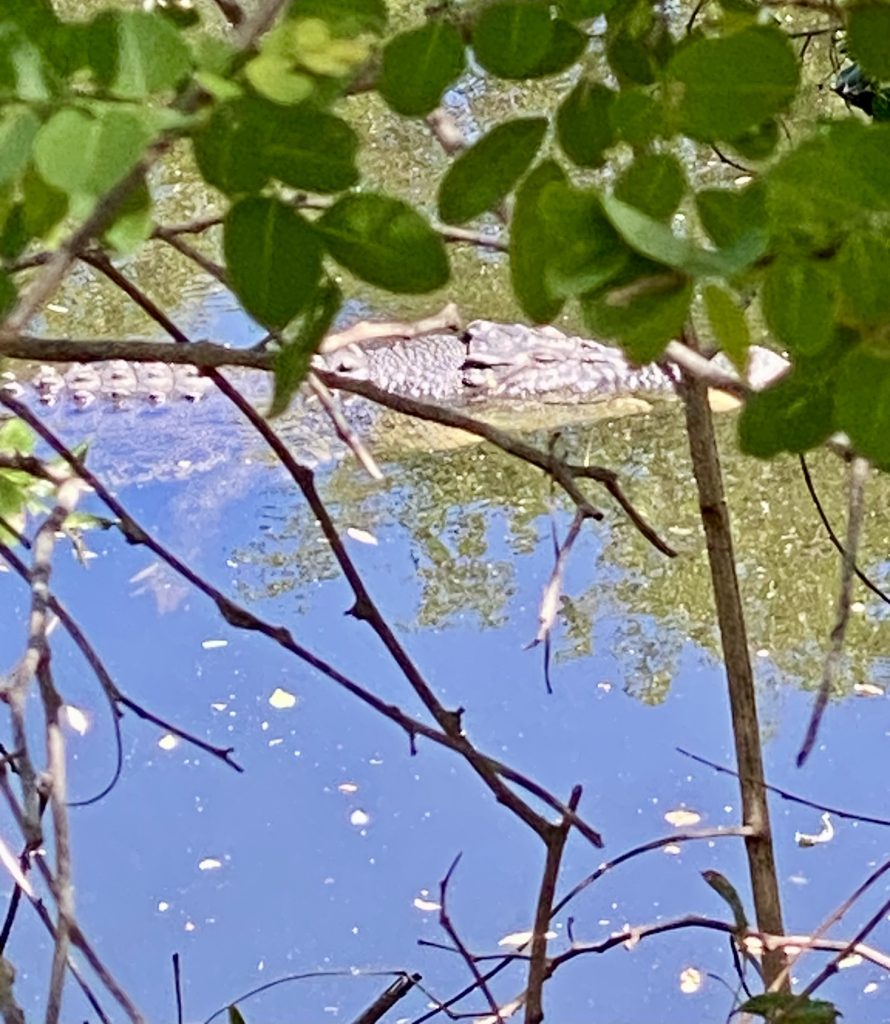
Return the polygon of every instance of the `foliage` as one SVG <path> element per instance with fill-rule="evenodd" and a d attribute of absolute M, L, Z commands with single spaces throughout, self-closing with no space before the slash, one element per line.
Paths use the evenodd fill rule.
<path fill-rule="evenodd" d="M 509 255 L 516 294 L 532 321 L 549 321 L 567 301 L 577 302 L 590 330 L 617 340 L 638 360 L 656 358 L 704 298 L 712 331 L 740 365 L 747 345 L 746 306 L 759 294 L 768 326 L 795 363 L 794 399 L 819 408 L 820 430 L 787 432 L 783 393 L 751 404 L 742 422 L 742 441 L 755 453 L 803 449 L 841 429 L 877 464 L 890 464 L 890 434 L 867 424 L 861 410 L 884 392 L 890 319 L 886 221 L 890 206 L 890 125 L 860 123 L 843 114 L 784 145 L 761 168 L 755 188 L 690 190 L 672 149 L 683 136 L 762 157 L 773 150 L 776 123 L 795 101 L 801 80 L 794 46 L 775 22 L 743 4 L 715 5 L 685 37 L 670 33 L 650 3 L 561 3 L 556 11 L 542 0 L 500 0 L 469 12 L 443 4 L 421 24 L 387 36 L 383 0 L 340 0 L 332 5 L 295 0 L 246 61 L 202 34 L 201 24 L 183 30 L 163 12 L 105 10 L 86 22 L 64 22 L 45 0 L 27 9 L 8 3 L 2 15 L 0 158 L 4 253 L 13 257 L 37 239 L 53 240 L 68 216 L 83 216 L 117 183 L 134 174 L 131 206 L 118 205 L 105 241 L 128 252 L 151 232 L 151 195 L 139 182 L 138 165 L 150 145 L 176 137 L 191 139 L 201 171 L 232 203 L 225 220 L 225 260 L 234 289 L 255 319 L 280 331 L 311 308 L 330 275 L 330 258 L 376 286 L 405 294 L 431 292 L 448 281 L 448 257 L 425 213 L 389 196 L 346 192 L 360 182 L 357 138 L 339 101 L 359 81 L 404 116 L 425 116 L 471 59 L 493 76 L 524 82 L 579 66 L 586 72 L 566 90 L 550 121 L 567 164 L 555 164 L 547 149 L 548 118 L 514 118 L 496 126 L 451 164 L 440 185 L 439 213 L 446 222 L 463 223 L 484 215 L 516 193 Z M 876 82 L 888 75 L 890 44 L 885 3 L 851 5 L 847 51 Z M 340 197 L 316 220 L 295 209 L 288 187 Z M 582 169 L 625 164 L 628 144 L 635 158 L 614 180 L 614 194 L 590 187 Z M 670 217 L 694 204 L 709 243 L 671 226 Z M 592 72 L 588 52 L 601 44 L 618 89 Z M 291 328 L 288 338 L 314 337 Z M 15 293 L 3 287 L 7 308 Z"/>
<path fill-rule="evenodd" d="M 0 249 L 0 311 L 16 306 L 15 260 L 41 245 L 55 246 L 71 225 L 92 217 L 93 235 L 121 254 L 135 253 L 155 228 L 151 171 L 155 158 L 174 145 L 190 146 L 203 179 L 220 193 L 225 274 L 244 308 L 277 342 L 274 411 L 283 410 L 342 301 L 336 267 L 369 284 L 398 294 L 425 295 L 447 286 L 451 270 L 443 232 L 432 220 L 433 196 L 415 204 L 366 186 L 359 133 L 350 121 L 349 96 L 371 90 L 402 117 L 427 117 L 467 66 L 511 83 L 557 76 L 554 109 L 497 123 L 451 160 L 441 179 L 435 212 L 446 224 L 463 225 L 487 216 L 509 221 L 509 267 L 515 294 L 529 320 L 545 323 L 572 308 L 595 336 L 616 341 L 638 363 L 660 358 L 669 342 L 701 327 L 742 367 L 751 339 L 750 310 L 761 314 L 774 344 L 787 352 L 793 369 L 782 381 L 748 400 L 738 426 L 744 450 L 761 457 L 808 450 L 843 431 L 858 451 L 884 469 L 890 464 L 890 123 L 881 123 L 890 71 L 890 4 L 875 0 L 825 7 L 831 28 L 846 28 L 848 61 L 838 91 L 875 119 L 849 115 L 838 99 L 834 116 L 793 135 L 780 129 L 807 83 L 793 39 L 757 4 L 739 0 L 706 3 L 684 32 L 672 31 L 662 10 L 646 0 L 497 0 L 480 4 L 438 3 L 421 23 L 391 32 L 384 0 L 291 0 L 278 21 L 241 53 L 175 5 L 148 11 L 109 9 L 81 22 L 61 19 L 49 0 L 0 0 Z M 687 173 L 683 156 L 698 146 L 726 149 L 757 166 L 744 182 L 718 188 Z M 746 1009 L 767 1018 L 833 1020 L 833 1009 L 812 1002 L 792 1007 L 781 993 L 749 1000 Z M 0 475 L 0 513 L 14 525 L 30 496 L 23 473 L 5 468 Z M 30 440 L 3 426 L 0 454 L 27 453 Z"/>

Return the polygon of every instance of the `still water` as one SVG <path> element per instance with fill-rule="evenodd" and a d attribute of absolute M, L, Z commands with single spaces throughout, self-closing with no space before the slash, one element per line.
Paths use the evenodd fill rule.
<path fill-rule="evenodd" d="M 123 719 L 123 777 L 100 803 L 72 810 L 78 920 L 98 952 L 150 1020 L 176 1019 L 170 955 L 181 956 L 186 1021 L 200 1021 L 251 989 L 292 973 L 341 972 L 279 986 L 241 1005 L 247 1021 L 350 1021 L 391 981 L 379 972 L 418 971 L 432 996 L 445 1000 L 471 980 L 457 954 L 418 943 L 448 943 L 438 918 L 439 885 L 457 854 L 463 854 L 448 891 L 447 910 L 465 945 L 478 954 L 503 952 L 505 938 L 530 928 L 543 862 L 541 844 L 485 791 L 457 756 L 419 740 L 416 755 L 398 729 L 262 637 L 227 627 L 211 604 L 111 532 L 90 532 L 86 566 L 60 541 L 52 583 L 128 696 L 214 745 L 232 748 L 243 774 L 130 714 Z M 567 430 L 567 442 L 578 454 L 621 470 L 633 498 L 682 553 L 671 562 L 651 550 L 604 500 L 605 521 L 587 525 L 570 561 L 554 652 L 552 695 L 546 692 L 540 650 L 524 649 L 536 631 L 540 596 L 552 567 L 552 525 L 563 536 L 571 515 L 537 474 L 484 447 L 405 451 L 389 458 L 385 483 L 370 484 L 347 459 L 319 471 L 324 492 L 371 593 L 446 706 L 465 708 L 464 727 L 477 745 L 567 799 L 573 784 L 584 785 L 581 813 L 606 839 L 600 852 L 573 833 L 566 852 L 559 894 L 626 849 L 675 831 L 664 815 L 683 808 L 701 815 L 699 829 L 739 823 L 735 781 L 681 755 L 679 748 L 731 765 L 729 719 L 678 408 L 667 403 L 643 415 L 600 419 Z M 887 699 L 852 696 L 854 683 L 882 684 L 886 676 L 886 617 L 877 601 L 860 594 L 840 699 L 829 708 L 820 746 L 803 772 L 793 767 L 832 615 L 837 566 L 792 462 L 753 466 L 731 455 L 732 421 L 721 424 L 758 672 L 769 781 L 826 804 L 877 816 L 886 814 Z M 193 568 L 379 696 L 422 718 L 417 700 L 368 628 L 345 614 L 351 604 L 296 490 L 249 445 L 224 463 L 168 479 L 118 481 L 118 493 L 133 514 Z M 671 933 L 563 966 L 545 992 L 550 1020 L 672 1021 L 725 1019 L 736 983 L 726 936 L 699 930 Z M 551 951 L 616 931 L 695 913 L 726 920 L 728 911 L 699 873 L 717 868 L 747 893 L 741 840 L 723 837 L 647 853 L 606 874 L 557 915 Z M 788 932 L 813 930 L 888 853 L 881 829 L 835 818 L 833 841 L 801 849 L 794 834 L 820 832 L 819 811 L 774 799 L 776 849 Z M 110 714 L 86 665 L 59 629 L 54 636 L 55 675 L 66 700 L 87 714 L 88 729 L 69 732 L 71 799 L 88 799 L 104 787 L 115 769 Z M 29 1017 L 41 1016 L 52 947 L 27 905 L 14 925 L 8 956 L 19 968 L 16 991 Z M 885 972 L 868 963 L 845 970 L 822 993 L 858 1022 L 886 1021 L 890 992 Z M 13 665 L 24 644 L 25 588 L 10 574 L 3 574 L 0 664 Z M 886 571 L 885 491 L 874 487 L 864 565 L 880 579 Z M 813 472 L 837 524 L 843 504 L 841 467 L 817 458 Z M 832 934 L 848 938 L 888 894 L 881 884 Z M 491 983 L 495 997 L 506 1002 L 525 987 L 521 963 Z M 418 990 L 391 1012 L 388 1020 L 417 1021 L 432 1003 Z M 66 1019 L 96 1019 L 75 988 L 67 987 Z M 794 972 L 803 981 L 825 961 L 811 953 Z M 475 993 L 459 1009 L 485 1015 L 487 1003 Z M 98 445 L 90 458 L 110 470 L 116 457 Z M 15 849 L 16 827 L 2 816 L 2 837 Z M 40 711 L 34 698 L 34 750 L 40 750 Z M 217 296 L 214 317 L 230 317 L 226 296 Z M 878 949 L 890 943 L 886 925 L 870 939 Z"/>

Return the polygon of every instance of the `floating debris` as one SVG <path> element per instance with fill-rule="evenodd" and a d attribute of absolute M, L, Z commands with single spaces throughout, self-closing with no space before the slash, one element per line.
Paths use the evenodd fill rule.
<path fill-rule="evenodd" d="M 830 813 L 826 812 L 821 815 L 822 829 L 819 833 L 813 834 L 808 834 L 800 832 L 795 832 L 795 842 L 801 847 L 809 847 L 830 842 L 835 837 L 835 830 L 829 814 Z"/>
<path fill-rule="evenodd" d="M 369 532 L 358 528 L 351 527 L 346 530 L 347 536 L 356 541 L 367 545 L 376 546 L 378 542 L 377 538 Z"/>
<path fill-rule="evenodd" d="M 685 994 L 693 994 L 699 991 L 702 985 L 703 979 L 702 973 L 697 969 L 693 967 L 688 967 L 680 973 L 680 991 Z"/>
<path fill-rule="evenodd" d="M 281 688 L 276 688 L 271 695 L 268 702 L 272 707 L 278 710 L 284 710 L 293 708 L 297 703 L 297 697 L 293 694 Z"/>
<path fill-rule="evenodd" d="M 684 808 L 679 808 L 675 810 L 667 812 L 664 816 L 666 822 L 675 827 L 689 827 L 698 824 L 702 818 L 701 814 L 695 811 Z"/>
<path fill-rule="evenodd" d="M 73 705 L 66 704 L 63 709 L 66 720 L 69 726 L 77 733 L 82 736 L 88 731 L 90 724 L 89 718 L 85 712 Z"/>

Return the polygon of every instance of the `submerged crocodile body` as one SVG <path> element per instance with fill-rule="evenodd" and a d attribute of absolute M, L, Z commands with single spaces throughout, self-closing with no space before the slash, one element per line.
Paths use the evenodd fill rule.
<path fill-rule="evenodd" d="M 30 377 L 4 373 L 0 386 L 34 405 L 41 405 L 52 428 L 69 443 L 90 442 L 89 462 L 114 487 L 180 478 L 218 469 L 232 475 L 237 465 L 245 470 L 263 456 L 255 434 L 227 402 L 213 400 L 217 389 L 191 366 L 117 361 L 58 369 L 44 367 Z M 618 349 L 556 331 L 477 321 L 462 332 L 428 334 L 412 340 L 385 339 L 317 356 L 317 366 L 329 372 L 325 379 L 368 380 L 390 393 L 497 414 L 503 408 L 586 403 L 630 395 L 650 396 L 671 393 L 676 379 L 672 367 L 632 367 Z M 311 466 L 332 462 L 345 450 L 314 396 L 300 394 L 274 427 L 300 459 Z M 340 407 L 350 424 L 361 436 L 386 437 L 388 450 L 438 445 L 433 440 L 409 441 L 406 425 L 380 424 L 379 408 L 355 395 L 340 394 Z M 226 367 L 225 374 L 260 409 L 267 407 L 270 390 L 268 372 Z M 766 367 L 759 370 L 761 381 L 775 376 L 786 365 L 778 356 L 759 350 Z M 522 430 L 525 420 L 510 418 L 513 428 Z"/>
<path fill-rule="evenodd" d="M 462 332 L 428 334 L 411 340 L 382 339 L 360 347 L 354 345 L 317 357 L 317 366 L 346 378 L 369 380 L 390 393 L 454 404 L 521 401 L 586 402 L 626 394 L 661 394 L 672 391 L 676 379 L 670 367 L 630 365 L 620 350 L 592 340 L 568 336 L 552 328 L 533 329 L 478 320 Z M 35 396 L 42 404 L 86 408 L 97 402 L 115 406 L 199 401 L 213 390 L 211 384 L 191 366 L 119 361 L 74 366 L 64 371 L 45 366 L 26 381 L 7 371 L 1 386 L 14 394 Z M 256 372 L 240 371 L 236 379 L 256 398 Z"/>

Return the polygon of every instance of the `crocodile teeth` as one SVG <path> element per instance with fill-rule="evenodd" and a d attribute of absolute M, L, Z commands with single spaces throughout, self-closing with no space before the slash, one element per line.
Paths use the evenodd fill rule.
<path fill-rule="evenodd" d="M 94 391 L 84 388 L 78 388 L 71 391 L 71 401 L 79 408 L 85 408 L 92 404 L 96 399 L 96 395 Z"/>
<path fill-rule="evenodd" d="M 65 382 L 74 389 L 87 390 L 95 390 L 101 387 L 102 382 L 102 378 L 100 374 L 94 367 L 77 364 L 68 371 L 65 376 Z"/>

